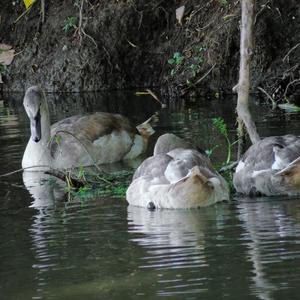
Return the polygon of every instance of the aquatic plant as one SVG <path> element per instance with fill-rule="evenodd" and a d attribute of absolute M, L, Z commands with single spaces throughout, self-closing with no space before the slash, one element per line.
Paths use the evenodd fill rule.
<path fill-rule="evenodd" d="M 97 174 L 93 174 L 89 172 L 87 168 L 81 167 L 79 169 L 71 171 L 59 173 L 55 172 L 49 172 L 49 174 L 53 175 L 65 181 L 66 185 L 65 191 L 67 192 L 70 199 L 78 198 L 82 200 L 101 196 L 120 197 L 125 197 L 127 189 L 130 183 L 133 171 L 122 171 L 110 173 Z"/>
<path fill-rule="evenodd" d="M 228 129 L 226 124 L 223 118 L 219 117 L 215 117 L 217 118 L 212 118 L 213 125 L 217 128 L 218 132 L 225 137 L 227 144 L 227 155 L 226 164 L 228 164 L 230 162 L 231 158 L 231 149 L 233 144 L 231 142 L 228 136 Z"/>

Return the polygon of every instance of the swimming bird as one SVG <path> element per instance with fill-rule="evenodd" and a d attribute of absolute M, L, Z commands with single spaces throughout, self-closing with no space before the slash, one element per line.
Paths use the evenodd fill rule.
<path fill-rule="evenodd" d="M 22 168 L 37 167 L 29 170 L 35 171 L 50 168 L 61 169 L 65 169 L 82 166 L 89 166 L 95 164 L 111 163 L 127 159 L 132 159 L 138 156 L 146 150 L 148 138 L 154 131 L 148 122 L 142 124 L 137 126 L 138 132 L 130 123 L 128 119 L 121 115 L 103 112 L 99 112 L 88 115 L 77 115 L 62 120 L 50 126 L 50 119 L 48 105 L 43 92 L 38 86 L 33 86 L 28 88 L 25 94 L 23 104 L 30 121 L 31 135 L 24 153 L 22 163 Z"/>
<path fill-rule="evenodd" d="M 191 208 L 211 205 L 219 201 L 229 200 L 229 193 L 227 184 L 223 177 L 214 170 L 208 157 L 186 142 L 173 134 L 165 134 L 158 138 L 157 142 L 154 149 L 154 155 L 143 162 L 136 171 L 126 194 L 126 198 L 129 204 L 136 206 L 146 207 L 150 209 L 161 208 Z"/>
<path fill-rule="evenodd" d="M 272 196 L 277 195 L 300 195 L 300 136 L 290 135 L 285 135 L 283 136 L 279 136 L 267 137 L 252 145 L 245 153 L 238 164 L 234 175 L 233 182 L 237 192 L 242 194 L 255 196 L 260 195 Z"/>

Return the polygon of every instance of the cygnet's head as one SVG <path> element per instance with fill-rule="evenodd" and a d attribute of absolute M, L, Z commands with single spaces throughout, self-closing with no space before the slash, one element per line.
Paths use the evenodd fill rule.
<path fill-rule="evenodd" d="M 31 136 L 32 140 L 37 143 L 41 140 L 41 107 L 43 102 L 42 101 L 43 98 L 42 91 L 38 86 L 33 86 L 29 88 L 28 88 L 25 94 L 23 102 L 24 107 L 27 114 L 30 120 Z"/>
<path fill-rule="evenodd" d="M 193 149 L 194 147 L 193 145 L 189 143 L 175 135 L 170 133 L 167 133 L 160 136 L 157 141 L 154 150 L 154 155 L 161 154 L 165 154 L 172 150 L 177 149 L 175 148 L 188 149 Z"/>

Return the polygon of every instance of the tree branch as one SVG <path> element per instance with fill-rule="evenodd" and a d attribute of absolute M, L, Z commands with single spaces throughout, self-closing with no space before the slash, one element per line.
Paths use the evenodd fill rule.
<path fill-rule="evenodd" d="M 255 0 L 241 0 L 242 15 L 241 26 L 240 49 L 240 63 L 239 80 L 237 88 L 238 94 L 237 110 L 239 126 L 238 131 L 239 137 L 243 136 L 242 128 L 243 128 L 242 124 L 243 122 L 249 135 L 250 139 L 253 144 L 260 140 L 255 124 L 252 119 L 249 109 L 249 101 L 250 79 L 250 59 L 252 52 L 253 27 L 254 11 L 254 6 Z"/>

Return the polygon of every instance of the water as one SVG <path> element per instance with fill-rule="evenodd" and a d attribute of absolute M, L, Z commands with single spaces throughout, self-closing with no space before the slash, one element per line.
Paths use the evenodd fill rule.
<path fill-rule="evenodd" d="M 300 199 L 274 198 L 262 198 L 258 199 L 242 198 L 203 209 L 186 211 L 149 211 L 140 208 L 128 207 L 124 199 L 101 198 L 79 202 L 67 200 L 62 189 L 46 183 L 24 188 L 22 174 L 16 174 L 0 182 L 0 300 L 29 299 L 224 299 L 297 299 L 300 280 Z M 222 116 L 229 125 L 231 137 L 234 138 L 234 102 L 230 99 L 215 101 L 202 100 L 198 104 L 186 102 L 170 103 L 168 109 L 160 112 L 160 120 L 156 128 L 159 133 L 170 131 L 198 142 L 205 149 L 220 145 L 213 154 L 214 161 L 221 161 L 226 157 L 225 142 L 211 126 L 211 117 Z M 160 107 L 150 98 L 141 98 L 117 93 L 112 96 L 98 95 L 68 96 L 68 100 L 61 101 L 61 97 L 50 97 L 53 121 L 78 112 L 100 110 L 120 112 L 137 121 L 143 121 Z M 0 148 L 1 174 L 20 168 L 21 159 L 29 134 L 28 123 L 21 104 L 21 95 L 12 95 L 0 103 Z M 299 116 L 274 113 L 261 106 L 253 106 L 261 135 L 299 133 Z"/>

